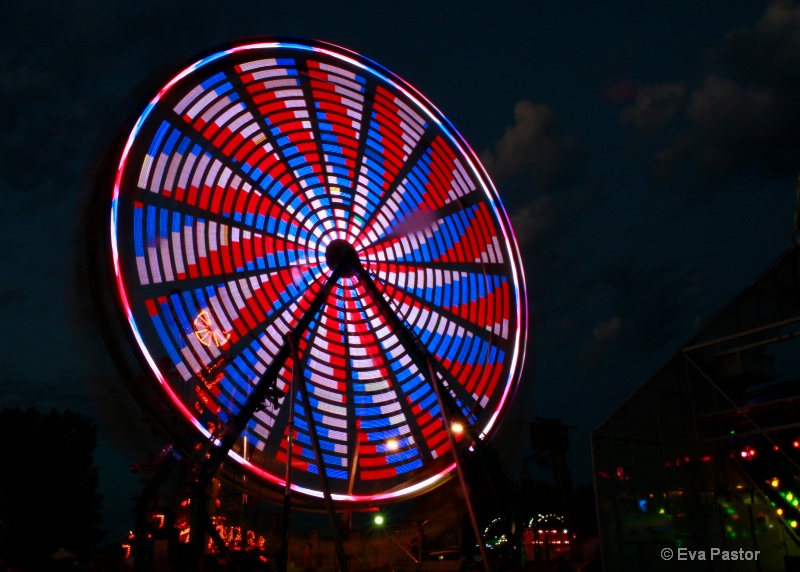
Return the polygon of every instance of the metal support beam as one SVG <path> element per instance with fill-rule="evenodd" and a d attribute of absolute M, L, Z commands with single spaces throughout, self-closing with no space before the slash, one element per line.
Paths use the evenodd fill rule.
<path fill-rule="evenodd" d="M 147 520 L 147 512 L 158 490 L 174 470 L 180 459 L 171 444 L 162 449 L 156 460 L 157 466 L 156 472 L 147 480 L 143 488 L 141 496 L 135 499 L 135 535 L 133 544 L 134 562 L 134 572 L 146 572 L 150 566 L 151 555 L 148 546 L 147 537 L 151 528 Z"/>
<path fill-rule="evenodd" d="M 686 361 L 737 411 L 755 430 L 759 434 L 765 438 L 773 447 L 777 447 L 781 454 L 791 465 L 800 471 L 800 465 L 791 458 L 784 450 L 777 445 L 764 429 L 755 422 L 744 409 L 743 409 L 720 388 L 708 374 L 685 352 L 683 355 Z"/>
<path fill-rule="evenodd" d="M 207 512 L 201 511 L 200 513 L 206 533 L 210 536 L 216 547 L 234 571 L 238 571 L 240 568 L 236 562 L 231 552 L 226 545 L 219 532 Z"/>
<path fill-rule="evenodd" d="M 737 332 L 733 334 L 685 347 L 681 349 L 682 353 L 694 352 L 694 351 L 752 335 L 773 329 L 779 329 L 787 325 L 800 322 L 800 316 L 766 324 L 755 328 Z"/>
<path fill-rule="evenodd" d="M 472 433 L 470 425 L 453 398 L 443 385 L 436 374 L 434 360 L 423 345 L 397 315 L 383 296 L 367 271 L 359 264 L 356 270 L 387 320 L 392 324 L 393 330 L 399 338 L 412 359 L 420 370 L 426 372 L 430 383 L 436 394 L 444 426 L 454 458 L 457 473 L 468 510 L 472 527 L 478 544 L 485 572 L 490 572 L 482 534 L 478 525 L 468 491 L 466 481 L 463 474 L 460 458 L 450 426 L 451 419 L 462 423 L 466 435 L 472 439 L 476 447 L 480 446 L 481 441 Z"/>
<path fill-rule="evenodd" d="M 311 407 L 305 377 L 302 372 L 298 341 L 292 333 L 287 338 L 291 348 L 293 363 L 293 384 L 297 382 L 297 387 L 291 389 L 299 389 L 303 400 L 304 409 L 307 413 L 307 423 L 311 439 L 312 448 L 314 453 L 321 482 L 329 523 L 333 537 L 340 571 L 346 572 L 348 568 L 346 556 L 341 537 L 341 523 L 337 521 L 330 490 L 330 486 L 315 424 L 312 415 Z"/>
<path fill-rule="evenodd" d="M 289 533 L 291 506 L 291 479 L 293 456 L 294 434 L 294 408 L 295 388 L 299 385 L 302 378 L 302 374 L 295 361 L 292 371 L 292 386 L 288 394 L 288 426 L 287 457 L 285 473 L 284 499 L 282 521 L 281 536 L 281 553 L 279 565 L 279 572 L 287 572 L 289 559 Z M 286 344 L 291 344 L 290 340 L 291 336 L 287 334 L 287 339 Z"/>
<path fill-rule="evenodd" d="M 291 342 L 287 339 L 278 352 L 242 407 L 233 418 L 226 423 L 218 444 L 209 454 L 206 459 L 200 466 L 193 486 L 194 492 L 191 510 L 191 522 L 195 532 L 191 533 L 194 538 L 194 555 L 197 559 L 198 565 L 202 565 L 204 534 L 198 531 L 204 530 L 204 522 L 208 518 L 206 489 L 233 446 L 241 435 L 249 421 L 268 395 L 291 352 Z M 338 263 L 297 324 L 294 330 L 288 334 L 287 338 L 298 335 L 297 333 L 306 330 L 327 299 L 334 286 L 345 270 L 344 265 Z"/>
<path fill-rule="evenodd" d="M 392 327 L 393 332 L 398 336 L 404 348 L 420 370 L 424 372 L 428 370 L 428 364 L 435 368 L 437 365 L 426 349 L 410 329 L 397 315 L 394 310 L 384 297 L 366 270 L 360 264 L 357 269 L 357 273 L 364 283 L 381 311 Z M 438 385 L 443 389 L 441 396 L 447 410 L 450 419 L 461 422 L 465 428 L 471 427 L 469 423 L 453 397 L 438 381 L 438 376 L 430 380 L 431 385 Z"/>
<path fill-rule="evenodd" d="M 427 369 L 429 377 L 436 393 L 442 419 L 456 466 L 457 473 L 475 537 L 478 543 L 479 549 L 485 572 L 489 572 L 489 565 L 485 549 L 485 545 L 482 534 L 478 525 L 461 465 L 460 457 L 456 445 L 457 445 L 446 412 L 444 403 L 441 396 L 441 392 L 430 356 L 427 360 Z"/>
<path fill-rule="evenodd" d="M 209 482 L 220 466 L 254 414 L 264 401 L 291 352 L 289 343 L 284 343 L 262 377 L 256 385 L 244 404 L 234 417 L 226 424 L 218 446 L 212 450 L 208 459 L 203 463 L 198 479 Z M 297 324 L 293 332 L 301 332 L 307 329 L 310 323 L 326 301 L 333 287 L 344 272 L 345 268 L 341 264 L 332 270 L 331 274 Z"/>

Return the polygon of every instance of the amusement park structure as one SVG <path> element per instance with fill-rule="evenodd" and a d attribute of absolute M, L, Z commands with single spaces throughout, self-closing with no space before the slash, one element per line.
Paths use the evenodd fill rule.
<path fill-rule="evenodd" d="M 396 75 L 356 53 L 324 43 L 293 39 L 271 39 L 223 49 L 193 63 L 164 83 L 139 114 L 114 159 L 113 181 L 108 187 L 108 267 L 119 324 L 112 344 L 132 389 L 173 443 L 139 501 L 145 506 L 180 456 L 192 464 L 192 542 L 202 548 L 206 532 L 218 541 L 207 507 L 211 480 L 218 478 L 246 493 L 284 505 L 282 557 L 285 566 L 290 508 L 325 509 L 335 538 L 338 533 L 337 512 L 367 509 L 420 495 L 461 474 L 459 454 L 493 434 L 513 398 L 523 367 L 527 328 L 526 292 L 518 248 L 498 194 L 475 154 L 448 121 L 425 97 Z M 340 570 L 348 567 L 341 541 L 337 543 Z"/>
<path fill-rule="evenodd" d="M 673 569 L 658 555 L 661 549 L 679 550 L 707 546 L 736 557 L 739 562 L 725 562 L 722 555 L 716 562 L 684 562 L 684 570 L 800 570 L 800 503 L 797 484 L 800 479 L 800 386 L 797 342 L 800 337 L 800 251 L 796 240 L 756 279 L 711 319 L 594 432 L 591 440 L 604 568 L 623 571 Z"/>

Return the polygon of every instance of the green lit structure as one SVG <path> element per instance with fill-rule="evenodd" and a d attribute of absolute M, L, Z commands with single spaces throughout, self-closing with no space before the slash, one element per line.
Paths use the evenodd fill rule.
<path fill-rule="evenodd" d="M 604 569 L 616 572 L 670 570 L 800 570 L 800 354 L 797 343 L 800 332 L 800 248 L 794 243 L 749 287 L 742 292 L 681 349 L 594 432 L 592 438 L 593 462 Z"/>

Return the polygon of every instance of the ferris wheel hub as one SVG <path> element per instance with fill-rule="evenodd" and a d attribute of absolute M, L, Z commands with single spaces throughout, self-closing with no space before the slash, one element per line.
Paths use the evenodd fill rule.
<path fill-rule="evenodd" d="M 334 239 L 327 247 L 325 253 L 326 264 L 332 269 L 342 265 L 342 276 L 351 277 L 356 274 L 360 263 L 354 246 L 345 240 L 339 239 Z"/>

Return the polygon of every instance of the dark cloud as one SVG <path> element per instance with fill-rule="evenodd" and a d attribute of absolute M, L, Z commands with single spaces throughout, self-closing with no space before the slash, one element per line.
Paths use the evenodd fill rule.
<path fill-rule="evenodd" d="M 656 179 L 664 181 L 697 179 L 705 185 L 718 186 L 737 176 L 750 173 L 769 179 L 795 174 L 798 167 L 797 157 L 800 153 L 800 6 L 793 2 L 777 1 L 769 4 L 762 18 L 755 27 L 738 29 L 729 33 L 718 47 L 710 51 L 710 69 L 690 87 L 685 81 L 643 86 L 639 89 L 634 104 L 621 112 L 621 119 L 643 133 L 651 134 L 660 128 L 673 127 L 666 137 L 666 144 L 656 152 L 652 165 L 652 172 Z"/>
<path fill-rule="evenodd" d="M 638 130 L 648 133 L 655 131 L 674 121 L 680 114 L 685 112 L 686 102 L 686 86 L 684 82 L 641 86 L 637 88 L 633 105 L 620 111 L 622 121 L 631 125 Z"/>
<path fill-rule="evenodd" d="M 568 268 L 578 255 L 565 247 L 563 238 L 572 226 L 577 212 L 584 210 L 592 198 L 586 182 L 586 166 L 588 154 L 583 144 L 575 137 L 564 132 L 560 120 L 548 105 L 522 100 L 514 106 L 514 123 L 507 127 L 502 137 L 491 150 L 483 151 L 482 160 L 497 184 L 511 218 L 527 274 L 536 278 L 528 281 L 528 295 L 531 300 L 543 299 L 561 278 L 569 274 Z"/>
<path fill-rule="evenodd" d="M 577 139 L 562 132 L 560 123 L 552 109 L 547 104 L 538 104 L 524 100 L 516 103 L 514 110 L 514 124 L 507 128 L 501 140 L 496 143 L 494 150 L 484 152 L 482 159 L 490 173 L 497 178 L 514 183 L 516 194 L 548 193 L 574 184 L 583 177 L 587 154 L 586 149 Z"/>
<path fill-rule="evenodd" d="M 785 90 L 796 90 L 800 84 L 800 7 L 797 2 L 781 0 L 770 3 L 762 18 L 755 27 L 737 29 L 727 35 L 721 47 L 711 54 L 715 64 L 727 72 L 763 87 L 774 87 Z"/>
<path fill-rule="evenodd" d="M 677 345 L 683 339 L 688 338 L 696 321 L 696 317 L 692 312 L 700 292 L 700 277 L 699 273 L 662 266 L 651 268 L 634 261 L 622 261 L 609 266 L 602 271 L 598 285 L 594 291 L 610 299 L 610 311 L 607 318 L 593 325 L 590 339 L 583 350 L 582 359 L 586 369 L 602 369 L 606 362 L 620 357 L 653 352 L 672 344 Z"/>
<path fill-rule="evenodd" d="M 583 204 L 585 191 L 581 185 L 585 179 L 586 149 L 575 137 L 563 133 L 556 115 L 548 105 L 522 101 L 515 104 L 513 124 L 506 128 L 504 135 L 495 145 L 493 150 L 486 150 L 482 155 L 482 161 L 497 183 L 506 205 L 510 212 L 519 244 L 538 250 L 549 239 L 559 233 L 563 222 L 570 212 Z"/>

